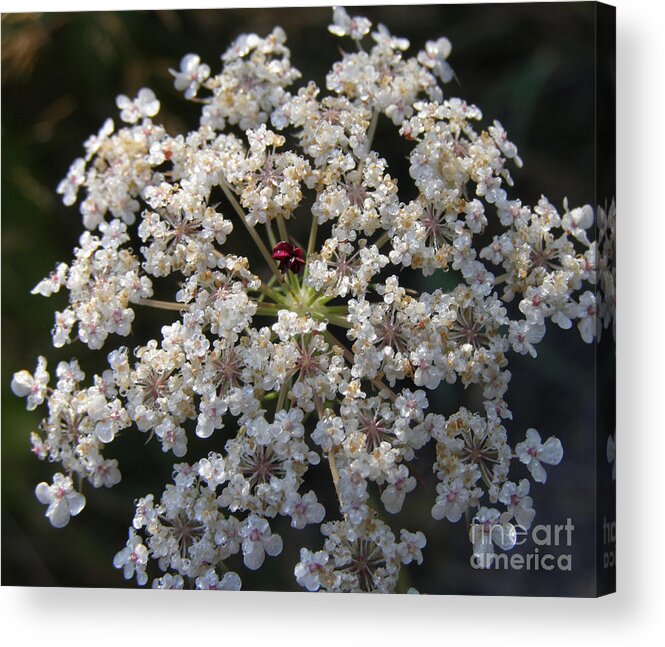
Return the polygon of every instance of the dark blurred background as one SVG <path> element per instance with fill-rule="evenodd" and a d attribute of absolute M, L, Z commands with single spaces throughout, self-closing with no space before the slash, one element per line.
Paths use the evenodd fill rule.
<path fill-rule="evenodd" d="M 49 344 L 54 311 L 67 302 L 64 293 L 45 300 L 28 292 L 60 260 L 69 261 L 82 228 L 78 211 L 62 206 L 54 190 L 89 135 L 97 131 L 107 116 L 117 117 L 114 98 L 121 93 L 133 96 L 142 85 L 152 87 L 162 103 L 161 120 L 173 134 L 197 127 L 196 107 L 186 103 L 174 89 L 168 67 L 177 68 L 184 53 L 195 52 L 217 72 L 220 55 L 238 34 L 252 31 L 264 36 L 277 24 L 287 31 L 294 65 L 322 87 L 341 42 L 326 31 L 332 12 L 325 8 L 10 14 L 2 15 L 2 489 L 2 585 L 128 586 L 110 560 L 124 544 L 133 512 L 133 500 L 149 491 L 158 494 L 170 479 L 171 460 L 139 434 L 126 433 L 107 453 L 119 458 L 124 481 L 111 490 L 86 490 L 87 508 L 63 530 L 52 529 L 33 493 L 36 482 L 51 479 L 54 466 L 40 462 L 30 453 L 29 436 L 40 420 L 38 412 L 29 413 L 8 388 L 13 373 L 23 367 L 33 371 L 38 354 L 47 355 L 52 375 L 58 360 L 78 356 L 89 375 L 101 369 L 99 358 L 77 345 L 56 352 Z M 348 10 L 385 24 L 394 34 L 408 37 L 414 53 L 428 40 L 446 35 L 454 45 L 450 60 L 459 80 L 444 87 L 448 96 L 459 96 L 481 107 L 487 124 L 499 118 L 518 147 L 526 166 L 513 172 L 517 187 L 511 194 L 532 205 L 544 193 L 558 207 L 566 195 L 572 204 L 594 203 L 594 3 L 551 4 L 355 7 Z M 399 519 L 387 519 L 395 528 L 422 529 L 428 538 L 424 567 L 406 571 L 399 590 L 412 586 L 429 593 L 553 595 L 591 595 L 593 591 L 594 461 L 594 354 L 574 330 L 565 333 L 551 327 L 536 360 L 511 356 L 512 383 L 507 396 L 515 417 L 508 427 L 512 445 L 523 438 L 526 427 L 536 427 L 544 438 L 556 434 L 565 445 L 562 465 L 549 469 L 549 483 L 532 487 L 538 523 L 554 524 L 574 521 L 573 545 L 540 552 L 572 553 L 572 572 L 476 571 L 469 566 L 470 545 L 464 525 L 431 520 L 435 481 L 424 455 L 415 472 L 424 483 L 411 494 Z M 316 529 L 292 532 L 283 518 L 277 525 L 285 541 L 285 553 L 252 575 L 240 567 L 245 589 L 299 590 L 291 573 L 301 545 L 315 549 L 323 542 Z M 445 386 L 429 398 L 438 410 L 450 414 L 463 404 L 477 409 L 481 403 L 476 392 Z M 378 149 L 390 159 L 389 127 L 382 118 L 377 134 Z M 401 182 L 408 183 L 408 164 L 399 160 L 393 171 Z M 185 460 L 194 461 L 210 449 L 195 443 Z M 529 476 L 517 466 L 513 479 Z M 534 552 L 530 539 L 520 552 Z"/>

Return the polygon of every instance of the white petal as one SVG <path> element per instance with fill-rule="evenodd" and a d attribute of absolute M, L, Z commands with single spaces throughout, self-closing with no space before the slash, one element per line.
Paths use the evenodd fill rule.
<path fill-rule="evenodd" d="M 241 590 L 241 579 L 237 573 L 233 572 L 227 572 L 223 577 L 220 584 L 220 589 L 225 590 L 233 591 L 237 591 Z"/>
<path fill-rule="evenodd" d="M 545 470 L 541 464 L 538 460 L 533 459 L 529 464 L 528 468 L 532 475 L 535 481 L 541 483 L 545 483 L 547 479 L 547 475 Z"/>
<path fill-rule="evenodd" d="M 65 527 L 68 523 L 70 518 L 70 510 L 65 499 L 62 499 L 50 507 L 46 515 L 54 527 L 59 528 Z"/>
<path fill-rule="evenodd" d="M 72 516 L 78 515 L 83 509 L 85 507 L 86 501 L 85 497 L 81 494 L 77 492 L 72 492 L 65 497 L 69 507 L 69 511 Z"/>
<path fill-rule="evenodd" d="M 116 568 L 122 568 L 125 564 L 127 560 L 127 553 L 126 549 L 124 549 L 115 554 L 112 564 Z"/>
<path fill-rule="evenodd" d="M 530 445 L 535 444 L 539 445 L 541 443 L 541 439 L 540 435 L 537 430 L 533 428 L 529 428 L 526 432 L 526 440 Z"/>
<path fill-rule="evenodd" d="M 28 371 L 23 370 L 14 374 L 11 384 L 11 388 L 14 394 L 20 397 L 25 397 L 30 393 L 34 382 L 33 378 Z"/>
<path fill-rule="evenodd" d="M 253 546 L 251 551 L 244 553 L 243 559 L 245 566 L 251 570 L 257 570 L 263 563 L 265 558 L 265 554 L 262 546 L 256 541 Z"/>
<path fill-rule="evenodd" d="M 111 421 L 104 421 L 96 424 L 95 428 L 95 432 L 100 441 L 104 443 L 108 443 L 112 441 L 114 437 L 114 432 L 113 425 Z"/>
<path fill-rule="evenodd" d="M 492 539 L 497 546 L 504 550 L 511 550 L 515 545 L 517 537 L 515 527 L 510 523 L 505 523 L 500 525 L 494 525 L 492 529 Z"/>
<path fill-rule="evenodd" d="M 515 519 L 522 529 L 527 530 L 530 528 L 532 523 L 535 516 L 535 510 L 532 508 L 525 508 L 521 506 L 517 506 L 515 513 Z"/>
<path fill-rule="evenodd" d="M 556 465 L 561 462 L 563 455 L 563 449 L 559 439 L 553 436 L 553 437 L 548 438 L 538 453 L 538 459 L 542 462 L 552 465 Z"/>
<path fill-rule="evenodd" d="M 49 486 L 46 482 L 42 482 L 37 485 L 35 489 L 35 493 L 36 497 L 40 503 L 45 504 L 50 504 L 53 499 L 53 497 L 50 491 Z"/>
<path fill-rule="evenodd" d="M 462 506 L 458 502 L 454 502 L 448 506 L 447 511 L 447 518 L 449 521 L 454 523 L 460 520 L 461 516 L 462 516 L 463 510 Z"/>
<path fill-rule="evenodd" d="M 273 534 L 264 544 L 265 549 L 269 556 L 275 556 L 280 554 L 283 548 L 283 542 L 281 537 L 277 534 Z"/>
<path fill-rule="evenodd" d="M 96 421 L 102 420 L 107 415 L 106 406 L 107 402 L 105 397 L 100 394 L 96 394 L 88 399 L 87 408 L 87 412 L 90 418 Z"/>

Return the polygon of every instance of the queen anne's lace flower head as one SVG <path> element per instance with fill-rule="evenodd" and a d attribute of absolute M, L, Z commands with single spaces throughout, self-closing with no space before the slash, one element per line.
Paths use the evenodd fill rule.
<path fill-rule="evenodd" d="M 499 121 L 483 129 L 480 109 L 458 98 L 444 96 L 439 83 L 453 80 L 448 39 L 429 40 L 416 56 L 407 56 L 409 42 L 337 6 L 329 31 L 358 45 L 332 66 L 324 89 L 311 82 L 294 91 L 300 73 L 291 64 L 284 30 L 240 36 L 224 54 L 218 75 L 195 54 L 187 54 L 173 74 L 175 88 L 202 105 L 199 126 L 175 137 L 153 121 L 161 105 L 149 88 L 117 99 L 122 128 L 107 120 L 57 188 L 67 206 L 79 201 L 85 230 L 70 262 L 61 264 L 32 291 L 46 297 L 65 289 L 69 303 L 54 316 L 53 343 L 58 348 L 79 342 L 107 352 L 107 368 L 87 381 L 76 359 L 58 364 L 53 387 L 42 356 L 34 373 L 16 372 L 10 386 L 30 410 L 47 405 L 40 431 L 31 435 L 34 454 L 63 466 L 51 485 L 40 483 L 35 492 L 53 526 L 62 527 L 83 509 L 82 481 L 110 488 L 121 479 L 118 462 L 103 455 L 118 435 L 140 433 L 178 460 L 162 495 L 139 498 L 127 543 L 112 560 L 126 577 L 157 588 L 240 589 L 241 577 L 226 562 L 255 571 L 283 551 L 282 529 L 320 526 L 323 537 L 320 549 L 303 548 L 293 570 L 297 583 L 309 591 L 395 591 L 403 567 L 428 560 L 424 533 L 390 527 L 419 487 L 414 462 L 426 445 L 433 446 L 436 493 L 431 517 L 452 522 L 471 518 L 470 540 L 478 563 L 489 566 L 496 550 L 511 550 L 517 526 L 529 528 L 535 517 L 530 481 L 546 482 L 545 468 L 563 460 L 561 441 L 529 429 L 520 443 L 510 409 L 510 353 L 534 356 L 549 327 L 578 328 L 584 342 L 594 342 L 598 310 L 605 326 L 615 296 L 609 263 L 600 268 L 604 297 L 595 300 L 596 244 L 591 238 L 594 213 L 590 206 L 559 210 L 544 197 L 530 207 L 513 195 L 510 165 L 522 162 Z M 409 149 L 408 166 L 417 193 L 407 201 L 387 159 L 373 148 L 378 119 L 392 123 Z M 478 388 L 483 405 L 440 413 L 433 409 L 433 389 L 457 382 Z M 166 325 L 148 339 L 136 339 L 134 323 L 146 306 L 164 310 Z M 329 496 L 313 488 L 309 471 L 324 461 L 337 510 L 323 508 Z M 454 287 L 423 290 L 404 273 L 425 276 L 447 272 Z M 190 460 L 192 436 L 214 444 L 216 450 Z M 613 205 L 603 220 L 602 246 L 613 245 Z M 303 218 L 311 228 L 307 240 L 295 240 L 290 224 Z M 249 236 L 257 256 L 240 256 L 240 235 Z"/>

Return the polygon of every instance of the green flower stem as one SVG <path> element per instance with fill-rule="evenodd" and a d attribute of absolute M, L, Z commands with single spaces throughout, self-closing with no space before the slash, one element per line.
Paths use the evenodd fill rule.
<path fill-rule="evenodd" d="M 371 149 L 376 131 L 379 116 L 380 112 L 374 108 L 370 124 L 368 131 L 368 143 L 367 150 L 368 154 Z"/>
<path fill-rule="evenodd" d="M 312 214 L 312 222 L 309 235 L 307 249 L 307 256 L 313 253 L 316 245 L 316 241 L 318 232 L 318 218 Z"/>
<path fill-rule="evenodd" d="M 276 304 L 258 303 L 257 305 L 256 314 L 264 316 L 272 316 L 276 317 L 279 311 L 287 308 L 283 305 Z"/>
<path fill-rule="evenodd" d="M 340 479 L 339 474 L 336 463 L 336 449 L 334 446 L 328 454 L 328 461 L 335 490 L 341 510 L 343 506 L 343 502 L 341 494 L 340 484 L 339 483 Z"/>
<path fill-rule="evenodd" d="M 374 108 L 373 111 L 369 127 L 367 133 L 367 148 L 366 155 L 360 161 L 358 165 L 358 169 L 360 176 L 360 181 L 362 181 L 362 177 L 365 163 L 369 154 L 371 150 L 375 134 L 379 116 L 380 112 Z"/>
<path fill-rule="evenodd" d="M 274 284 L 277 278 L 273 275 L 265 286 L 266 288 L 271 289 Z M 261 294 L 258 300 L 258 302 L 263 302 L 266 296 L 267 296 L 266 291 L 261 291 Z"/>
<path fill-rule="evenodd" d="M 166 301 L 151 299 L 140 299 L 134 303 L 140 305 L 150 307 L 158 309 L 174 311 L 182 311 L 188 309 L 188 305 L 182 303 Z"/>
<path fill-rule="evenodd" d="M 392 402 L 396 402 L 394 401 L 397 400 L 398 396 L 382 379 L 379 375 L 371 380 L 373 384 L 379 391 L 386 391 Z"/>
<path fill-rule="evenodd" d="M 345 316 L 348 314 L 348 310 L 347 306 L 343 305 L 337 306 L 325 306 L 325 312 L 332 314 L 340 314 Z"/>
<path fill-rule="evenodd" d="M 269 219 L 266 224 L 266 229 L 268 237 L 270 244 L 273 248 L 277 245 L 277 240 L 274 233 L 272 225 L 272 223 Z"/>
<path fill-rule="evenodd" d="M 281 214 L 277 216 L 277 224 L 280 237 L 281 241 L 285 242 L 289 242 L 289 238 L 284 219 Z"/>
<path fill-rule="evenodd" d="M 325 338 L 327 339 L 329 343 L 342 349 L 345 358 L 352 366 L 354 362 L 353 353 L 328 330 L 327 329 L 324 333 Z"/>
<path fill-rule="evenodd" d="M 342 348 L 346 360 L 352 365 L 354 361 L 354 357 L 350 350 L 341 342 L 327 329 L 324 334 L 328 341 L 334 345 Z M 378 391 L 386 391 L 393 402 L 397 399 L 398 395 L 382 380 L 379 375 L 371 380 L 373 384 Z"/>
<path fill-rule="evenodd" d="M 345 318 L 340 316 L 328 314 L 324 312 L 325 313 L 312 313 L 314 317 L 315 317 L 321 320 L 326 320 L 330 323 L 339 327 L 347 329 L 351 329 L 352 327 Z"/>
<path fill-rule="evenodd" d="M 289 286 L 294 297 L 300 293 L 300 288 L 298 280 L 297 275 L 290 271 L 286 271 L 285 278 Z"/>
<path fill-rule="evenodd" d="M 390 236 L 388 232 L 384 232 L 378 240 L 374 243 L 379 251 L 383 246 L 384 244 L 390 240 Z"/>
<path fill-rule="evenodd" d="M 237 200 L 227 181 L 223 178 L 220 185 L 225 195 L 238 215 L 243 224 L 254 241 L 274 274 L 279 280 L 280 274 L 276 264 L 271 254 L 260 237 L 255 228 L 249 225 L 246 219 L 246 214 Z"/>
<path fill-rule="evenodd" d="M 286 379 L 280 390 L 278 400 L 276 406 L 276 412 L 277 412 L 283 409 L 286 397 L 290 387 L 290 380 Z"/>
<path fill-rule="evenodd" d="M 267 284 L 262 284 L 258 289 L 259 292 L 267 297 L 271 298 L 275 302 L 285 306 L 287 305 L 286 298 L 284 294 L 272 288 L 269 283 Z"/>

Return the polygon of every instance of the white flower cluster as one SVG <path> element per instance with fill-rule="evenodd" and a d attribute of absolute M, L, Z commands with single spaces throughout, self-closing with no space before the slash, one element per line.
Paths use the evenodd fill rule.
<path fill-rule="evenodd" d="M 602 329 L 608 329 L 611 323 L 613 337 L 616 337 L 616 322 L 615 318 L 616 302 L 616 207 L 613 199 L 608 210 L 599 206 L 597 210 L 598 240 L 598 289 L 597 296 L 598 300 L 597 335 L 600 340 Z"/>
<path fill-rule="evenodd" d="M 56 313 L 53 335 L 53 345 L 60 348 L 69 342 L 73 326 L 78 323 L 78 339 L 92 349 L 100 349 L 109 334 L 129 336 L 135 312 L 127 306 L 153 294 L 151 279 L 140 271 L 140 262 L 129 248 L 121 246 L 130 240 L 126 224 L 118 219 L 99 223 L 100 238 L 86 231 L 80 238 L 80 246 L 74 250 L 74 260 L 70 267 L 61 262 L 51 275 L 43 280 L 33 289 L 32 293 L 47 296 L 59 291 L 63 285 L 69 292 L 69 305 L 64 311 Z"/>
<path fill-rule="evenodd" d="M 356 52 L 343 54 L 326 78 L 328 95 L 313 82 L 292 93 L 288 88 L 299 78 L 280 27 L 264 38 L 251 34 L 240 37 L 222 57 L 223 69 L 216 77 L 195 53 L 186 55 L 174 75 L 176 88 L 203 105 L 199 128 L 175 138 L 153 122 L 160 103 L 145 87 L 134 100 L 121 95 L 116 102 L 127 125 L 116 132 L 110 119 L 86 144 L 86 156 L 75 161 L 58 190 L 69 205 L 84 191 L 80 206 L 85 228 L 71 264 L 61 264 L 33 290 L 46 297 L 66 287 L 70 305 L 55 316 L 54 346 L 69 344 L 75 323 L 78 340 L 96 350 L 130 334 L 137 308 L 155 307 L 173 315 L 155 339 L 107 349 L 108 368 L 85 389 L 77 360 L 58 365 L 56 389 L 49 387 L 44 357 L 33 375 L 21 370 L 11 384 L 30 410 L 47 402 L 48 414 L 32 441 L 36 455 L 63 465 L 52 486 L 41 483 L 36 492 L 54 526 L 62 526 L 85 505 L 71 477 L 110 487 L 120 480 L 116 461 L 102 458 L 102 449 L 121 433 L 144 432 L 179 459 L 188 453 L 188 437 L 223 439 L 205 458 L 177 465 L 158 503 L 152 493 L 139 500 L 127 543 L 113 562 L 129 578 L 161 588 L 239 589 L 241 579 L 225 562 L 255 570 L 283 549 L 278 517 L 286 517 L 293 529 L 321 523 L 322 549 L 302 548 L 294 572 L 298 584 L 309 590 L 395 592 L 402 566 L 424 561 L 425 534 L 390 527 L 417 486 L 412 463 L 427 444 L 434 446 L 437 493 L 431 516 L 455 523 L 466 516 L 488 531 L 471 537 L 474 552 L 489 564 L 495 548 L 511 549 L 516 525 L 528 528 L 535 517 L 528 478 L 511 481 L 511 469 L 544 484 L 547 465 L 559 464 L 564 450 L 555 436 L 543 441 L 534 428 L 516 442 L 508 400 L 510 352 L 534 356 L 550 321 L 564 329 L 576 324 L 585 343 L 595 340 L 596 243 L 588 238 L 595 218 L 591 207 L 557 210 L 544 197 L 532 208 L 511 197 L 508 162 L 522 163 L 499 122 L 479 131 L 480 109 L 455 98 L 445 98 L 439 82 L 453 79 L 447 38 L 431 41 L 412 58 L 405 55 L 409 42 L 335 7 L 331 33 L 355 40 Z M 378 119 L 386 119 L 406 141 L 416 197 L 404 203 L 387 161 L 373 147 Z M 478 412 L 462 408 L 444 415 L 429 409 L 434 388 L 458 382 L 478 388 L 484 403 Z M 311 486 L 309 470 L 324 460 L 339 509 L 326 511 Z M 447 272 L 459 282 L 453 289 L 426 291 L 412 276 Z M 237 254 L 237 230 L 246 231 L 262 263 Z M 288 226 L 304 219 L 311 229 L 306 250 L 299 247 Z M 602 272 L 608 309 L 614 286 Z M 162 294 L 171 289 L 171 301 L 153 299 L 153 283 Z M 609 215 L 603 241 L 614 242 Z"/>
<path fill-rule="evenodd" d="M 361 525 L 349 523 L 345 520 L 326 523 L 321 526 L 321 532 L 326 538 L 323 549 L 315 552 L 302 547 L 299 562 L 295 568 L 296 581 L 309 591 L 324 590 L 338 592 L 349 592 L 360 591 L 389 593 L 395 590 L 401 565 L 415 562 L 420 565 L 423 561 L 422 550 L 426 543 L 423 532 L 411 533 L 402 529 L 398 542 L 388 525 L 373 517 Z"/>
<path fill-rule="evenodd" d="M 67 526 L 70 517 L 78 514 L 85 505 L 85 497 L 74 489 L 72 477 L 76 474 L 80 490 L 84 479 L 96 487 L 111 487 L 121 480 L 117 459 L 106 459 L 102 453 L 105 445 L 113 440 L 116 433 L 131 426 L 132 422 L 122 404 L 111 371 L 105 371 L 102 376 L 95 376 L 93 385 L 87 388 L 80 387 L 85 378 L 77 360 L 60 362 L 56 369 L 57 382 L 54 389 L 48 385 L 50 379 L 45 358 L 40 357 L 34 376 L 24 370 L 14 375 L 11 386 L 15 394 L 27 398 L 27 409 L 33 409 L 46 400 L 48 407 L 48 416 L 42 420 L 39 433 L 31 433 L 32 451 L 41 459 L 59 463 L 68 476 L 56 472 L 51 486 L 44 482 L 37 485 L 36 494 L 39 501 L 49 506 L 46 515 L 55 527 Z"/>

